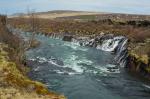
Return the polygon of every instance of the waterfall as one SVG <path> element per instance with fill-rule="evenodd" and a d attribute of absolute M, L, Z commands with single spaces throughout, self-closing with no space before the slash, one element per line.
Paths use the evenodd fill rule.
<path fill-rule="evenodd" d="M 126 61 L 128 53 L 127 47 L 128 45 L 127 46 L 128 39 L 126 38 L 124 38 L 120 43 L 118 46 L 117 50 L 116 51 L 116 56 L 115 60 L 117 60 L 117 61 L 120 65 L 121 66 L 126 67 L 126 63 L 127 65 Z"/>
<path fill-rule="evenodd" d="M 97 37 L 91 39 L 87 37 L 74 38 L 72 39 L 72 43 L 73 42 L 79 45 L 83 46 L 87 46 L 92 47 L 105 51 L 112 52 L 116 55 L 115 60 L 116 62 L 117 60 L 118 65 L 119 63 L 121 67 L 125 67 L 126 65 L 126 60 L 128 52 L 127 49 L 127 45 L 128 39 L 126 37 L 122 36 L 115 36 L 111 34 L 107 34 L 105 35 L 101 35 Z"/>
<path fill-rule="evenodd" d="M 102 40 L 102 44 L 97 46 L 97 49 L 101 49 L 102 50 L 111 52 L 115 50 L 116 48 L 116 46 L 117 48 L 120 42 L 124 37 L 120 36 L 116 36 L 118 37 L 115 37 L 111 39 L 107 39 L 103 41 Z"/>

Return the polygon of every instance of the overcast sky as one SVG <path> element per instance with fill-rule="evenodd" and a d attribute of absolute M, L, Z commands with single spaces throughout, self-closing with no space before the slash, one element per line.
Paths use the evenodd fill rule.
<path fill-rule="evenodd" d="M 27 8 L 33 9 L 37 11 L 42 11 L 59 10 L 70 10 L 87 11 L 91 11 L 108 12 L 126 13 L 141 14 L 150 14 L 150 0 L 0 0 L 0 13 L 5 14 L 11 14 L 16 13 L 27 12 Z"/>

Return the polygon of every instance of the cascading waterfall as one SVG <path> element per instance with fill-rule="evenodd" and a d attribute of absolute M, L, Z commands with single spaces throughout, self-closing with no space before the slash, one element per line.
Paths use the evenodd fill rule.
<path fill-rule="evenodd" d="M 120 36 L 116 37 L 115 37 L 111 39 L 107 39 L 102 42 L 102 44 L 97 46 L 97 49 L 100 49 L 106 51 L 110 51 L 110 52 L 114 51 L 117 46 L 118 48 L 118 46 L 120 42 L 124 37 Z"/>
<path fill-rule="evenodd" d="M 118 46 L 117 50 L 116 51 L 116 55 L 117 53 L 115 60 L 116 58 L 117 62 L 121 65 L 120 66 L 126 67 L 126 61 L 128 53 L 127 49 L 127 45 L 128 39 L 126 38 L 124 38 L 120 43 Z"/>
<path fill-rule="evenodd" d="M 78 38 L 76 39 L 72 39 L 72 43 L 73 42 L 79 45 L 83 46 L 87 46 L 94 47 L 101 50 L 110 52 L 114 52 L 116 54 L 115 61 L 117 61 L 118 65 L 119 63 L 121 67 L 125 67 L 126 66 L 127 50 L 127 45 L 128 39 L 126 37 L 122 36 L 114 36 L 111 34 L 105 34 L 107 35 L 102 35 L 95 38 L 94 39 L 90 39 L 86 37 Z"/>

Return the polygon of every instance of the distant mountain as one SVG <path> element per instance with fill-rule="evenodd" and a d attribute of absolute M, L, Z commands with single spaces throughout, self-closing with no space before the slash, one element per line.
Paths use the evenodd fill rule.
<path fill-rule="evenodd" d="M 124 20 L 143 20 L 147 19 L 145 20 L 150 20 L 150 15 L 144 15 L 128 14 L 114 13 L 100 12 L 96 12 L 84 11 L 80 11 L 64 10 L 52 10 L 54 11 L 41 12 L 37 12 L 35 13 L 37 17 L 45 19 L 68 19 L 83 20 L 93 20 L 108 19 L 113 19 L 117 20 L 115 19 L 119 20 L 117 19 Z M 27 19 L 28 15 L 24 13 L 16 13 L 8 17 L 21 17 L 19 16 L 26 17 Z"/>
<path fill-rule="evenodd" d="M 77 12 L 75 13 L 82 12 L 87 12 L 85 11 L 79 11 L 67 10 L 54 10 L 52 11 L 42 12 L 38 12 L 38 14 L 53 13 L 61 14 L 64 13 L 70 13 Z"/>
<path fill-rule="evenodd" d="M 15 13 L 11 15 L 9 16 L 21 16 L 26 14 L 24 13 Z"/>
<path fill-rule="evenodd" d="M 102 12 L 97 12 L 83 11 L 79 11 L 65 10 L 53 10 L 55 11 L 41 12 L 36 13 L 37 16 L 41 18 L 47 18 L 45 19 L 50 18 L 51 19 L 63 17 L 69 17 L 83 15 L 89 15 L 102 14 L 107 14 Z"/>

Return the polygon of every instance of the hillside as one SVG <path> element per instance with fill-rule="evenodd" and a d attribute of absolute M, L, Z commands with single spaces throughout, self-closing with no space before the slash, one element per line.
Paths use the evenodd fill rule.
<path fill-rule="evenodd" d="M 102 14 L 104 13 L 97 12 L 93 12 L 79 11 L 64 10 L 55 10 L 55 11 L 41 12 L 37 12 L 36 15 L 38 18 L 49 19 L 53 19 L 63 17 L 80 16 L 78 15 L 93 15 L 98 14 Z M 27 18 L 30 17 L 26 14 L 15 14 L 9 17 L 21 17 L 19 16 Z"/>
<path fill-rule="evenodd" d="M 130 14 L 116 13 L 100 12 L 93 12 L 83 11 L 79 11 L 63 10 L 53 10 L 55 11 L 41 12 L 37 12 L 35 13 L 38 18 L 49 19 L 56 19 L 71 20 L 81 20 L 81 21 L 85 20 L 83 21 L 87 20 L 85 21 L 90 20 L 99 20 L 110 19 L 123 21 L 134 20 L 150 20 L 150 15 L 146 15 Z M 9 18 L 22 17 L 27 18 L 28 16 L 27 14 L 23 13 L 18 13 L 14 14 L 8 17 L 11 17 Z"/>
<path fill-rule="evenodd" d="M 85 15 L 79 15 L 73 16 L 63 17 L 63 16 L 56 19 L 60 19 L 73 20 L 100 20 L 109 19 L 123 21 L 127 21 L 131 20 L 129 21 L 134 20 L 150 20 L 150 15 L 143 15 L 129 14 L 114 13 L 97 13 L 99 14 Z"/>

